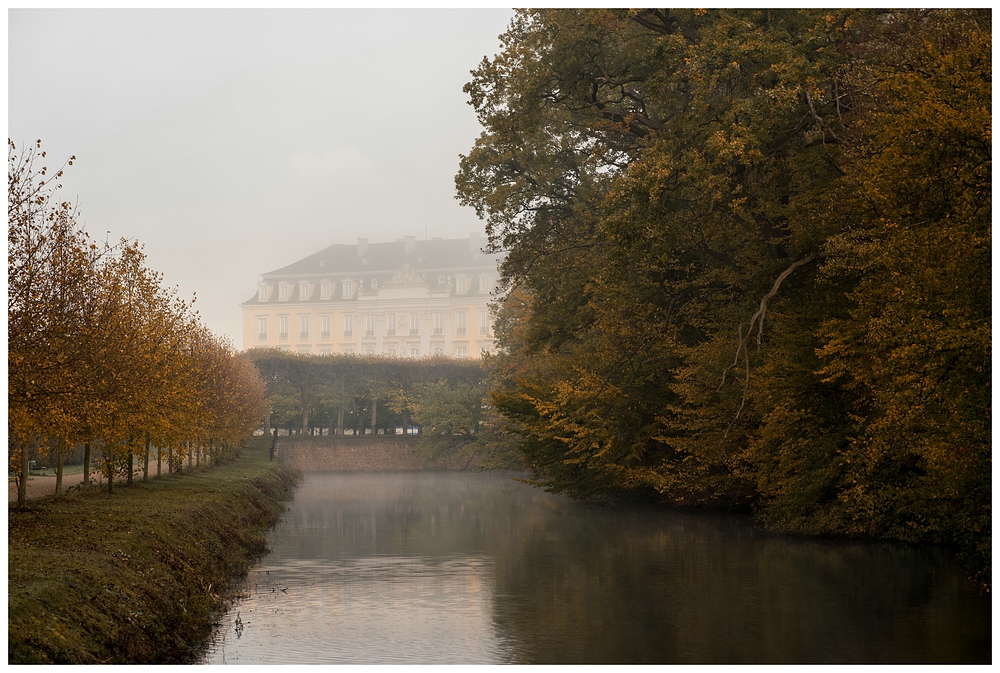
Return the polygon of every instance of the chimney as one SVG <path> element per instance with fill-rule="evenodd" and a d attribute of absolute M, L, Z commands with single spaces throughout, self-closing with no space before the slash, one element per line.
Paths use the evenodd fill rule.
<path fill-rule="evenodd" d="M 482 245 L 479 233 L 475 232 L 470 232 L 470 251 L 475 255 L 479 255 L 481 251 L 481 247 Z"/>
<path fill-rule="evenodd" d="M 357 256 L 360 258 L 366 254 L 368 246 L 368 238 L 358 238 L 357 252 Z"/>
<path fill-rule="evenodd" d="M 411 254 L 414 250 L 415 246 L 415 236 L 404 236 L 404 254 L 407 255 Z"/>

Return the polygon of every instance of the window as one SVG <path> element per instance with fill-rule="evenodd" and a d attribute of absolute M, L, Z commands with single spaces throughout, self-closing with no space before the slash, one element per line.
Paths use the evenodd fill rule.
<path fill-rule="evenodd" d="M 455 357 L 465 359 L 468 355 L 467 350 L 467 346 L 463 345 L 455 346 Z"/>
<path fill-rule="evenodd" d="M 369 348 L 365 350 L 364 354 L 367 356 L 374 356 L 374 349 L 370 348 Z"/>
<path fill-rule="evenodd" d="M 375 337 L 375 314 L 369 313 L 365 315 L 365 324 L 364 337 Z"/>
<path fill-rule="evenodd" d="M 331 337 L 331 315 L 320 315 L 320 340 L 329 340 Z"/>
<path fill-rule="evenodd" d="M 433 335 L 441 335 L 444 333 L 443 322 L 443 312 L 433 312 Z"/>
<path fill-rule="evenodd" d="M 346 344 L 342 346 L 342 353 L 351 355 L 355 353 L 353 344 Z"/>
<path fill-rule="evenodd" d="M 258 292 L 258 301 L 263 302 L 267 300 L 268 290 L 266 285 L 260 285 Z"/>
<path fill-rule="evenodd" d="M 378 280 L 376 279 L 371 279 L 370 284 L 370 289 L 373 290 L 377 290 L 378 288 Z"/>
<path fill-rule="evenodd" d="M 396 326 L 395 313 L 390 312 L 385 314 L 385 336 L 395 336 L 396 332 Z"/>
<path fill-rule="evenodd" d="M 267 341 L 267 324 L 268 320 L 267 317 L 257 317 L 257 335 L 258 341 Z"/>
<path fill-rule="evenodd" d="M 345 280 L 342 284 L 343 290 L 342 295 L 344 298 L 348 298 L 352 296 L 353 292 L 353 282 L 349 280 Z"/>
<path fill-rule="evenodd" d="M 479 335 L 489 335 L 490 331 L 489 330 L 490 327 L 488 313 L 486 309 L 479 309 Z"/>
<path fill-rule="evenodd" d="M 396 350 L 393 348 L 389 348 L 385 350 L 385 355 L 389 357 L 395 357 L 396 355 Z"/>
<path fill-rule="evenodd" d="M 460 310 L 455 312 L 456 324 L 456 335 L 461 336 L 465 336 L 467 332 L 467 311 L 463 310 Z"/>
<path fill-rule="evenodd" d="M 288 316 L 278 316 L 278 340 L 288 340 Z"/>
<path fill-rule="evenodd" d="M 419 335 L 419 314 L 415 312 L 411 312 L 409 315 L 409 335 Z"/>
<path fill-rule="evenodd" d="M 419 357 L 419 348 L 415 347 L 411 347 L 409 350 L 409 356 L 413 358 L 415 358 Z"/>
<path fill-rule="evenodd" d="M 303 301 L 309 299 L 309 290 L 308 283 L 302 281 L 299 285 L 299 300 Z"/>
<path fill-rule="evenodd" d="M 331 293 L 331 284 L 328 282 L 322 282 L 320 286 L 321 294 L 321 299 L 326 300 L 330 299 Z"/>
<path fill-rule="evenodd" d="M 331 346 L 329 345 L 320 345 L 318 348 L 318 353 L 321 354 L 331 354 L 332 350 Z"/>
<path fill-rule="evenodd" d="M 484 294 L 489 292 L 489 280 L 487 276 L 479 276 L 479 292 Z"/>
<path fill-rule="evenodd" d="M 353 315 L 349 314 L 343 314 L 343 338 L 353 338 Z"/>
<path fill-rule="evenodd" d="M 310 354 L 311 352 L 311 347 L 308 345 L 301 345 L 297 346 L 297 352 L 301 354 Z"/>
<path fill-rule="evenodd" d="M 278 295 L 279 300 L 288 300 L 288 286 L 284 283 L 280 283 L 278 287 L 279 292 Z"/>
<path fill-rule="evenodd" d="M 467 290 L 466 279 L 464 276 L 458 276 L 456 280 L 456 290 L 458 294 L 466 294 Z"/>
<path fill-rule="evenodd" d="M 309 339 L 309 315 L 299 315 L 299 339 Z"/>

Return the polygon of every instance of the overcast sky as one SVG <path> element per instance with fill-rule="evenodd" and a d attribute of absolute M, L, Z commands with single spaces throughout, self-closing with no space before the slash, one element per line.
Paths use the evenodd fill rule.
<path fill-rule="evenodd" d="M 484 228 L 471 209 L 460 207 L 453 194 L 459 154 L 468 152 L 480 130 L 462 88 L 483 56 L 493 56 L 513 12 L 502 10 L 19 10 L 9 10 L 9 137 L 18 145 L 41 138 L 51 166 L 73 154 L 78 158 L 63 180 L 65 197 L 79 200 L 82 219 L 92 236 L 136 239 L 145 245 L 149 265 L 186 296 L 198 292 L 197 306 L 208 326 L 242 348 L 241 303 L 252 296 L 262 273 L 287 265 L 333 243 L 355 243 L 359 236 L 376 243 L 411 234 L 460 238 Z"/>

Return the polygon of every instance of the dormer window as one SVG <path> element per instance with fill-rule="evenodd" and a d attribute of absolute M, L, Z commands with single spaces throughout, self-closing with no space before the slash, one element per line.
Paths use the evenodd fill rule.
<path fill-rule="evenodd" d="M 439 276 L 438 279 L 438 283 L 439 285 L 443 285 L 447 282 L 447 278 L 444 276 Z"/>
<path fill-rule="evenodd" d="M 466 280 L 468 280 L 463 276 L 458 276 L 456 279 L 456 292 L 459 294 L 466 294 L 467 290 Z"/>
<path fill-rule="evenodd" d="M 279 283 L 278 288 L 278 299 L 283 301 L 288 299 L 289 288 L 287 284 L 283 283 Z"/>
<path fill-rule="evenodd" d="M 267 284 L 260 284 L 258 291 L 258 301 L 263 302 L 267 301 L 268 289 Z"/>
<path fill-rule="evenodd" d="M 373 278 L 370 282 L 370 289 L 373 290 L 377 290 L 378 288 L 378 280 Z"/>
<path fill-rule="evenodd" d="M 302 281 L 299 285 L 299 300 L 307 300 L 309 297 L 309 288 L 308 283 Z"/>
<path fill-rule="evenodd" d="M 484 275 L 479 277 L 479 291 L 481 294 L 485 294 L 489 292 L 489 277 Z"/>
<path fill-rule="evenodd" d="M 342 283 L 343 289 L 342 296 L 345 298 L 350 298 L 353 294 L 353 282 L 350 280 L 344 280 Z"/>
<path fill-rule="evenodd" d="M 325 281 L 320 284 L 321 299 L 326 300 L 330 299 L 331 293 L 331 284 Z"/>

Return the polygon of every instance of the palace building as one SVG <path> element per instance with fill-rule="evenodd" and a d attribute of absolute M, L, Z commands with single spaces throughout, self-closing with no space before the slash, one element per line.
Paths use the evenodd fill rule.
<path fill-rule="evenodd" d="M 485 255 L 480 250 L 485 241 L 473 233 L 469 238 L 418 240 L 410 235 L 390 243 L 370 243 L 361 237 L 356 245 L 335 244 L 292 264 L 263 275 L 256 294 L 242 305 L 244 319 L 243 348 L 278 348 L 306 354 L 338 353 L 406 357 L 442 355 L 458 358 L 478 358 L 481 352 L 494 352 L 489 304 L 496 284 L 498 255 Z"/>

